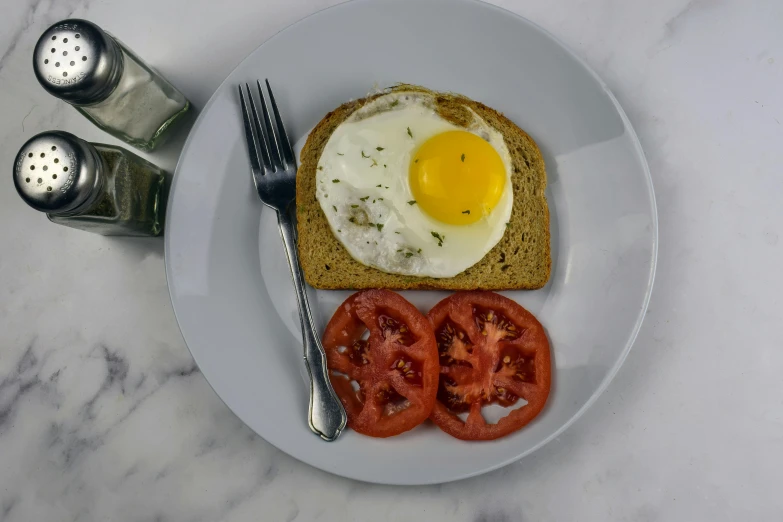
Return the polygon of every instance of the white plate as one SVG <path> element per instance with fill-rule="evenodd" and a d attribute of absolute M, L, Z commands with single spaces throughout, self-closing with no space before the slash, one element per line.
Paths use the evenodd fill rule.
<path fill-rule="evenodd" d="M 364 481 L 392 484 L 438 483 L 476 475 L 503 466 L 539 448 L 569 426 L 605 388 L 625 358 L 640 327 L 651 290 L 657 250 L 657 219 L 650 176 L 639 144 L 627 118 L 605 85 L 583 62 L 550 35 L 528 21 L 496 7 L 471 1 L 369 0 L 338 5 L 301 20 L 265 42 L 237 67 L 209 101 L 188 139 L 178 165 L 168 209 L 166 237 L 166 267 L 172 301 L 183 336 L 203 374 L 228 406 L 260 436 L 294 457 L 326 471 Z M 553 263 L 552 279 L 543 290 L 505 293 L 536 314 L 548 332 L 553 350 L 554 382 L 549 402 L 538 418 L 523 430 L 494 442 L 467 443 L 451 438 L 428 423 L 404 435 L 386 440 L 368 438 L 347 430 L 336 443 L 324 443 L 309 431 L 306 420 L 307 394 L 294 296 L 273 213 L 264 208 L 253 191 L 236 92 L 237 83 L 269 77 L 292 140 L 298 141 L 329 111 L 347 100 L 363 96 L 374 87 L 406 82 L 461 93 L 502 111 L 535 138 L 544 155 L 548 173 Z M 312 301 L 322 326 L 348 292 L 314 292 Z M 446 292 L 404 292 L 404 296 L 425 312 Z"/>

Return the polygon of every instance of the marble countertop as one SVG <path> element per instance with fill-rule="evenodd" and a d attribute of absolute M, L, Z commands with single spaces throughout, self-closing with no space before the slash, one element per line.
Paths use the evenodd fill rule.
<path fill-rule="evenodd" d="M 657 276 L 648 314 L 632 353 L 607 391 L 574 426 L 534 455 L 485 476 L 440 486 L 410 488 L 372 486 L 328 475 L 286 456 L 252 433 L 222 403 L 199 372 L 180 335 L 166 289 L 162 240 L 106 238 L 53 225 L 21 202 L 10 181 L 12 158 L 25 139 L 42 130 L 65 129 L 89 140 L 115 142 L 37 85 L 30 66 L 33 44 L 46 26 L 66 17 L 87 17 L 111 31 L 154 65 L 200 108 L 234 66 L 265 39 L 297 19 L 331 4 L 334 0 L 188 2 L 184 0 L 22 0 L 5 4 L 0 25 L 0 160 L 7 170 L 0 191 L 0 487 L 0 521 L 183 521 L 438 520 L 484 522 L 587 520 L 591 521 L 783 520 L 783 310 L 780 269 L 783 264 L 783 146 L 783 3 L 775 0 L 665 0 L 658 2 L 610 0 L 494 0 L 497 4 L 531 19 L 565 41 L 603 77 L 620 101 L 639 134 L 652 170 L 660 220 L 660 249 Z M 155 163 L 173 170 L 183 137 L 153 155 Z"/>

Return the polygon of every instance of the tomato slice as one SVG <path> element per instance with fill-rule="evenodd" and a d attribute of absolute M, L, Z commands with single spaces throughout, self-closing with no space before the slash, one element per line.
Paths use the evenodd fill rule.
<path fill-rule="evenodd" d="M 338 308 L 325 329 L 323 340 L 332 385 L 345 407 L 349 426 L 357 432 L 374 437 L 389 437 L 408 431 L 428 418 L 436 399 L 439 373 L 438 354 L 432 328 L 424 315 L 400 295 L 388 290 L 373 289 L 356 293 L 350 297 Z"/>
<path fill-rule="evenodd" d="M 484 291 L 458 292 L 439 302 L 427 315 L 434 329 L 439 352 L 440 374 L 438 398 L 430 417 L 442 430 L 457 438 L 465 440 L 490 440 L 505 436 L 525 426 L 542 410 L 549 394 L 551 382 L 550 348 L 544 329 L 535 317 L 514 301 L 493 292 Z M 521 397 L 528 403 L 511 411 L 495 423 L 488 423 L 481 414 L 482 406 L 495 403 L 505 406 L 514 405 Z M 465 422 L 458 415 L 468 412 Z"/>

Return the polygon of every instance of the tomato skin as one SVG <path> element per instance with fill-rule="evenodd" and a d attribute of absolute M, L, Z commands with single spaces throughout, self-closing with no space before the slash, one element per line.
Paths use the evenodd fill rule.
<path fill-rule="evenodd" d="M 457 292 L 441 301 L 431 309 L 427 316 L 436 334 L 441 367 L 439 394 L 430 418 L 446 433 L 463 440 L 493 440 L 517 431 L 538 415 L 546 403 L 551 385 L 551 359 L 549 343 L 543 328 L 536 318 L 516 302 L 493 292 L 485 291 Z M 514 410 L 494 424 L 487 423 L 481 415 L 482 405 L 497 403 L 506 406 L 515 403 L 521 396 L 528 404 Z M 469 412 L 466 422 L 460 419 L 458 413 Z"/>
<path fill-rule="evenodd" d="M 388 290 L 375 289 L 358 292 L 349 297 L 335 312 L 324 331 L 323 340 L 331 383 L 346 410 L 349 426 L 355 431 L 372 437 L 390 437 L 412 429 L 429 417 L 436 399 L 439 369 L 437 348 L 432 328 L 426 317 L 400 295 Z M 360 387 L 357 391 L 353 386 L 354 382 Z M 362 339 L 368 330 L 369 337 Z"/>

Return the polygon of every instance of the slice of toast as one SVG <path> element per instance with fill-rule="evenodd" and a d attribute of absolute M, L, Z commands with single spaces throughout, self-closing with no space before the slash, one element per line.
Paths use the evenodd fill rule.
<path fill-rule="evenodd" d="M 318 289 L 351 289 L 382 288 L 397 289 L 500 290 L 541 288 L 549 279 L 551 268 L 549 212 L 545 195 L 546 175 L 543 158 L 534 140 L 502 114 L 480 103 L 459 95 L 433 92 L 417 86 L 403 84 L 392 87 L 390 91 L 407 91 L 428 92 L 434 95 L 440 117 L 465 128 L 473 118 L 467 106 L 502 134 L 511 155 L 513 171 L 511 175 L 514 199 L 511 217 L 504 236 L 480 261 L 454 277 L 446 278 L 420 277 L 392 274 L 364 265 L 353 259 L 333 234 L 316 196 L 316 170 L 320 156 L 333 131 L 356 110 L 369 101 L 389 91 L 346 103 L 327 114 L 312 130 L 301 152 L 296 184 L 296 196 L 298 227 L 298 245 L 300 261 L 307 283 Z"/>

